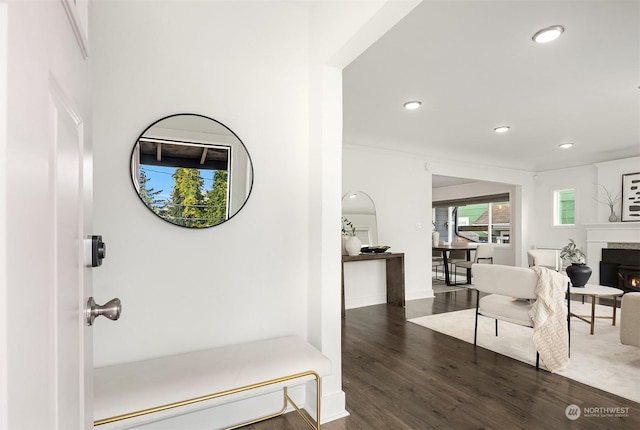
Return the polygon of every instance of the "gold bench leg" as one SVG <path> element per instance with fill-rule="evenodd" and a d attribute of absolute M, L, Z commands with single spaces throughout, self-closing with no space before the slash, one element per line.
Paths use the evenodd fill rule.
<path fill-rule="evenodd" d="M 316 424 L 311 420 L 303 410 L 299 408 L 295 402 L 289 397 L 286 385 L 283 389 L 283 406 L 281 410 L 272 414 L 265 416 L 226 428 L 223 430 L 232 430 L 279 416 L 284 414 L 287 408 L 288 403 L 292 405 L 297 413 L 301 416 L 312 430 L 320 430 L 320 409 L 321 405 L 320 386 L 320 379 L 318 375 L 314 375 L 316 384 Z"/>
<path fill-rule="evenodd" d="M 277 417 L 281 415 L 286 411 L 287 407 L 287 398 L 286 393 L 287 387 L 284 387 L 285 393 L 284 403 L 281 410 L 272 414 L 238 424 L 231 427 L 226 428 L 223 430 L 232 430 L 249 425 L 269 419 Z"/>
<path fill-rule="evenodd" d="M 94 427 L 105 424 L 178 407 L 213 399 L 245 391 L 307 376 L 314 376 L 316 384 L 316 412 L 317 416 L 315 425 L 291 399 L 288 395 L 286 386 L 283 388 L 284 392 L 284 401 L 283 408 L 279 411 L 275 413 L 226 428 L 225 430 L 230 430 L 279 416 L 286 412 L 287 407 L 287 403 L 291 403 L 296 410 L 313 430 L 320 430 L 320 410 L 321 404 L 320 375 L 314 371 L 307 371 L 258 383 L 232 389 L 199 397 L 145 409 L 107 418 L 99 419 L 94 421 Z"/>
<path fill-rule="evenodd" d="M 316 430 L 320 430 L 320 406 L 321 408 L 320 399 L 320 380 L 316 376 L 316 423 L 314 424 L 312 420 L 302 411 L 288 395 L 287 391 L 287 387 L 284 388 L 285 404 L 285 408 L 287 400 L 295 409 L 298 413 L 305 421 L 311 429 Z"/>

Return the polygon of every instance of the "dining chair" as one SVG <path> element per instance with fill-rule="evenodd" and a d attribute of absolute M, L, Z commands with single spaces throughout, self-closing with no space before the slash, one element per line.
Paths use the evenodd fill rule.
<path fill-rule="evenodd" d="M 441 280 L 445 280 L 444 275 L 444 261 L 443 257 L 439 257 L 433 256 L 432 259 L 432 272 L 435 271 L 434 279 Z M 438 275 L 439 267 L 442 271 L 442 278 L 439 278 Z"/>
<path fill-rule="evenodd" d="M 448 259 L 447 260 L 449 265 L 449 269 L 450 277 L 452 273 L 454 277 L 454 283 L 457 283 L 457 276 L 456 267 L 459 263 L 467 261 L 467 254 L 465 250 L 451 250 L 448 255 Z"/>
<path fill-rule="evenodd" d="M 455 264 L 456 268 L 472 269 L 471 268 L 473 264 L 492 264 L 495 245 L 486 243 L 482 243 L 477 245 L 475 252 L 474 260 L 468 261 L 466 260 L 458 261 Z"/>

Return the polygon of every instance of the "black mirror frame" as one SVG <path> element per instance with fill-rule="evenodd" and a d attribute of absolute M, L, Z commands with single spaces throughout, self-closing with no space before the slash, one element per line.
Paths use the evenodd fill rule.
<path fill-rule="evenodd" d="M 252 159 L 247 147 L 237 134 L 223 123 L 210 117 L 201 114 L 191 113 L 178 113 L 165 116 L 155 121 L 146 127 L 138 136 L 135 140 L 129 159 L 129 169 L 133 188 L 140 201 L 144 207 L 158 218 L 169 224 L 177 227 L 198 230 L 206 229 L 224 224 L 236 216 L 245 206 L 250 197 L 253 190 L 254 181 L 255 177 Z M 183 226 L 170 221 L 156 213 L 147 205 L 140 195 L 136 188 L 131 167 L 137 143 L 145 134 L 150 129 L 159 123 L 169 118 L 179 116 L 193 116 L 198 117 L 215 122 L 231 133 L 237 140 L 244 149 L 249 162 L 250 176 L 250 183 L 249 190 L 241 206 L 225 220 L 219 223 L 206 226 Z"/>

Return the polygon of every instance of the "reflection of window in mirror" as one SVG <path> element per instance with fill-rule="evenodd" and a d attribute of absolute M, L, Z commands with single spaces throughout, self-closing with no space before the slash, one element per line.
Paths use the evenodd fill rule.
<path fill-rule="evenodd" d="M 571 189 L 567 189 L 565 190 L 558 190 L 554 191 L 554 226 L 575 225 L 575 190 Z"/>
<path fill-rule="evenodd" d="M 375 245 L 372 243 L 371 234 L 371 230 L 369 226 L 361 227 L 363 226 L 359 227 L 356 227 L 355 235 L 356 235 L 361 242 L 362 246 L 370 246 Z"/>
<path fill-rule="evenodd" d="M 148 207 L 157 214 L 175 224 L 190 227 L 200 227 L 219 224 L 228 218 L 227 202 L 229 197 L 228 176 L 231 147 L 144 138 L 138 140 L 135 151 L 139 161 L 136 188 L 140 196 Z"/>
<path fill-rule="evenodd" d="M 142 201 L 151 211 L 164 220 L 176 225 L 194 228 L 201 228 L 219 225 L 232 217 L 242 209 L 250 194 L 253 182 L 253 170 L 248 152 L 238 137 L 222 123 L 207 117 L 195 114 L 176 114 L 161 119 L 147 127 L 134 143 L 131 159 L 131 178 L 136 191 Z"/>

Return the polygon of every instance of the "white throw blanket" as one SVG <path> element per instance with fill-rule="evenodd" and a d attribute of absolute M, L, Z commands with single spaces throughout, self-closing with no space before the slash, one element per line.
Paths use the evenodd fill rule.
<path fill-rule="evenodd" d="M 535 290 L 537 299 L 528 313 L 533 322 L 533 341 L 546 367 L 554 373 L 565 369 L 569 363 L 568 350 L 568 333 L 567 312 L 565 298 L 565 294 L 567 290 L 567 278 L 559 273 L 544 267 L 534 266 L 533 270 L 538 274 L 538 280 Z"/>

